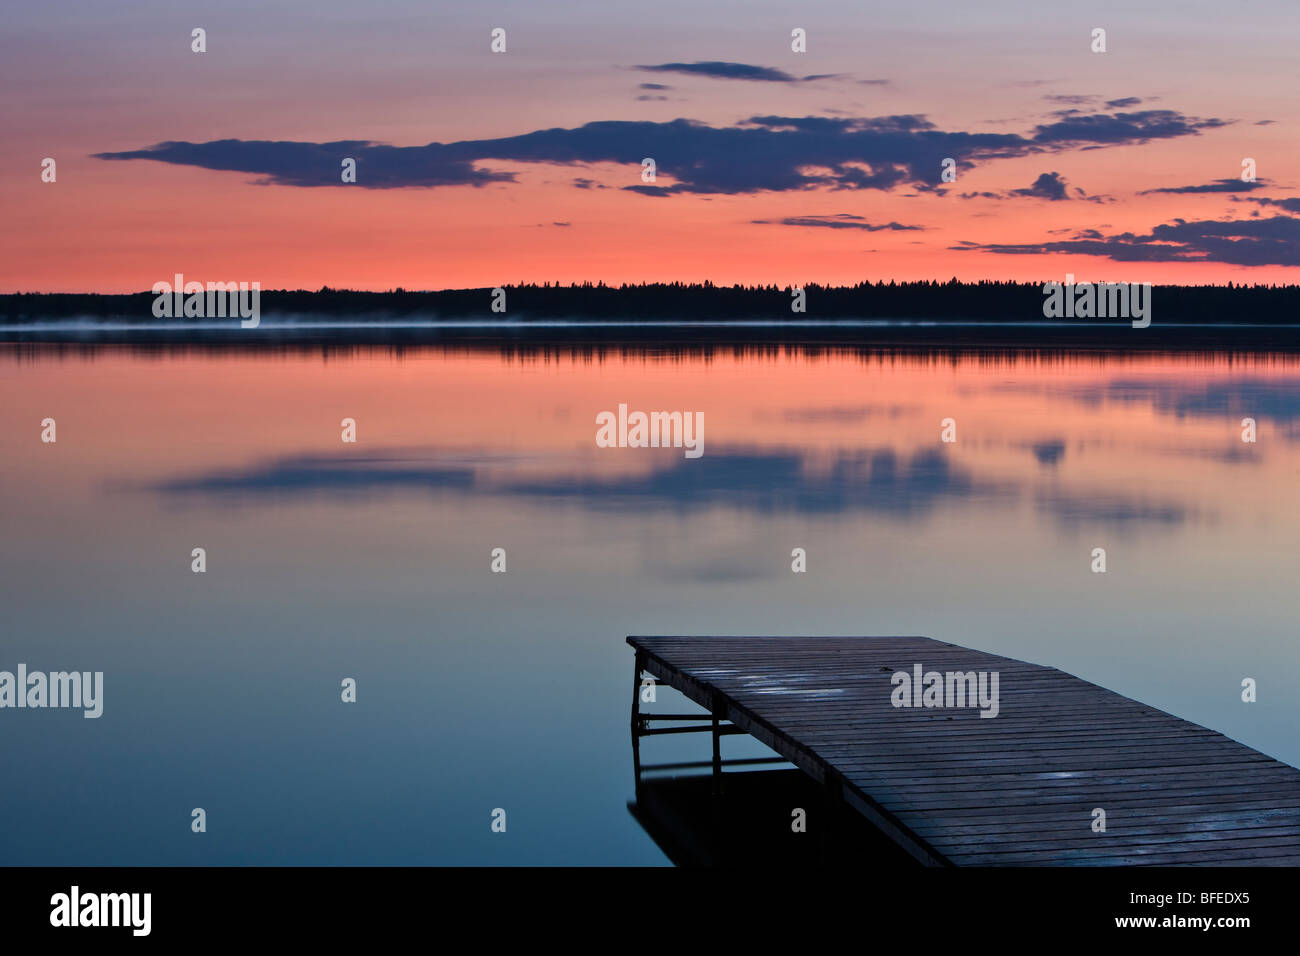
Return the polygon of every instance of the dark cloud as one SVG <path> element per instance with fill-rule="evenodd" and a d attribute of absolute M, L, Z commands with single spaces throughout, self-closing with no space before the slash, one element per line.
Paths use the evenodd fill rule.
<path fill-rule="evenodd" d="M 991 199 L 1036 198 L 1051 201 L 1060 201 L 1073 199 L 1094 202 L 1103 202 L 1108 201 L 1106 197 L 1090 196 L 1081 188 L 1075 187 L 1071 190 L 1066 180 L 1060 173 L 1054 171 L 1039 175 L 1031 186 L 1004 193 L 984 191 L 959 194 L 961 199 Z"/>
<path fill-rule="evenodd" d="M 1187 117 L 1173 110 L 1147 110 L 1131 113 L 1076 115 L 1063 116 L 1058 122 L 1036 126 L 1034 142 L 1061 144 L 1067 143 L 1090 144 L 1140 143 L 1150 140 L 1198 134 L 1200 130 L 1222 127 L 1229 124 L 1225 120 Z"/>
<path fill-rule="evenodd" d="M 496 182 L 514 182 L 515 173 L 491 171 L 474 166 L 474 158 L 457 149 L 460 144 L 432 144 L 427 147 L 396 147 L 364 141 L 338 141 L 323 143 L 275 141 L 247 141 L 230 139 L 204 143 L 164 142 L 145 149 L 95 154 L 95 158 L 110 160 L 148 159 L 215 170 L 242 172 L 262 176 L 261 184 L 304 186 L 341 185 L 342 160 L 353 157 L 357 164 L 357 185 L 374 188 L 431 187 L 457 185 L 481 186 Z"/>
<path fill-rule="evenodd" d="M 655 186 L 651 185 L 631 185 L 623 188 L 627 191 L 636 192 L 648 196 L 659 198 L 667 198 L 673 194 L 673 190 L 668 187 Z"/>
<path fill-rule="evenodd" d="M 1247 192 L 1266 186 L 1266 180 L 1258 180 L 1250 182 L 1243 181 L 1238 178 L 1216 180 L 1207 184 L 1160 188 L 1145 191 L 1141 194 L 1161 193 L 1182 194 Z"/>
<path fill-rule="evenodd" d="M 1138 105 L 1142 102 L 1141 98 L 1131 96 L 1107 101 L 1105 104 L 1107 108 L 1114 109 L 1123 109 Z"/>
<path fill-rule="evenodd" d="M 795 83 L 825 77 L 813 76 L 801 78 L 778 69 L 747 64 L 721 61 L 700 61 L 692 63 L 669 63 L 654 65 L 639 65 L 635 68 L 643 71 L 676 73 L 714 78 L 767 82 Z"/>
<path fill-rule="evenodd" d="M 1055 201 L 1065 200 L 1069 198 L 1065 179 L 1058 172 L 1042 173 L 1029 188 L 1013 190 L 1013 194 L 1019 196 L 1027 196 Z"/>
<path fill-rule="evenodd" d="M 1281 208 L 1289 212 L 1300 214 L 1300 198 L 1288 198 L 1280 199 L 1265 197 L 1249 197 L 1245 201 L 1258 204 L 1264 206 L 1269 206 Z"/>
<path fill-rule="evenodd" d="M 672 89 L 672 87 L 664 84 L 654 83 L 647 83 L 649 82 L 639 84 L 639 88 L 643 90 L 656 91 L 664 91 Z"/>
<path fill-rule="evenodd" d="M 779 220 L 751 220 L 756 224 L 778 224 L 792 226 L 819 227 L 837 229 L 861 230 L 870 232 L 883 231 L 920 231 L 925 227 L 914 225 L 905 225 L 894 222 L 879 224 L 870 223 L 860 216 L 849 214 L 836 214 L 834 215 L 790 217 Z"/>
<path fill-rule="evenodd" d="M 1221 221 L 1187 221 L 1179 219 L 1172 223 L 1156 226 L 1147 236 L 1128 233 L 1100 237 L 1079 235 L 1071 239 L 1027 244 L 960 244 L 949 248 L 956 250 L 976 249 L 1000 254 L 1031 255 L 1058 253 L 1104 257 L 1120 262 L 1216 262 L 1247 266 L 1277 265 L 1300 266 L 1300 220 L 1286 215 L 1268 218 Z"/>
<path fill-rule="evenodd" d="M 343 188 L 390 188 L 488 184 L 515 181 L 516 172 L 490 170 L 478 164 L 490 161 L 573 165 L 616 162 L 639 168 L 644 157 L 655 157 L 659 171 L 674 180 L 668 187 L 624 186 L 652 197 L 679 194 L 731 194 L 812 189 L 881 189 L 939 183 L 942 158 L 952 157 L 967 170 L 979 162 L 1096 145 L 1140 142 L 1150 138 L 1189 135 L 1223 121 L 1189 119 L 1167 110 L 1149 113 L 1080 117 L 1038 128 L 1032 138 L 1010 133 L 980 133 L 938 130 L 924 115 L 895 115 L 869 118 L 756 116 L 733 126 L 716 127 L 683 118 L 665 122 L 598 121 L 575 128 L 551 128 L 503 138 L 399 147 L 362 141 L 305 142 L 222 140 L 205 143 L 165 142 L 145 149 L 95 154 L 103 160 L 148 160 L 257 175 L 260 183 L 304 187 L 341 185 L 341 160 L 351 157 L 357 161 L 357 183 Z"/>
<path fill-rule="evenodd" d="M 1094 95 L 1078 95 L 1050 94 L 1042 97 L 1049 102 L 1066 104 L 1074 106 L 1083 106 L 1094 102 L 1099 98 Z"/>

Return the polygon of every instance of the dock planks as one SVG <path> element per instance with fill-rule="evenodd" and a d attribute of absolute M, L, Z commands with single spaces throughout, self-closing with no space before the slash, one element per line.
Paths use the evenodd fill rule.
<path fill-rule="evenodd" d="M 919 637 L 631 637 L 640 668 L 767 745 L 834 792 L 920 861 L 934 866 L 1093 865 L 1300 865 L 1300 771 L 1217 733 L 1052 668 Z M 920 664 L 928 671 L 998 672 L 999 716 L 981 719 L 978 707 L 894 708 L 892 675 Z M 1106 811 L 1106 833 L 1092 832 L 1093 809 Z"/>

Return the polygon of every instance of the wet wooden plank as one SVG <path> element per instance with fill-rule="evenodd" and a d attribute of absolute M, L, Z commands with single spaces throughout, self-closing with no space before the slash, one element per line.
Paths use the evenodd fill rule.
<path fill-rule="evenodd" d="M 718 705 L 730 720 L 820 781 L 832 776 L 844 783 L 846 801 L 919 859 L 933 865 L 1289 865 L 1300 858 L 1300 771 L 1217 733 L 1052 668 L 920 637 L 629 637 L 652 675 L 708 709 Z M 894 672 L 913 674 L 917 664 L 930 671 L 998 674 L 997 717 L 980 717 L 980 706 L 894 707 Z M 1092 832 L 1094 808 L 1106 811 L 1106 832 Z"/>

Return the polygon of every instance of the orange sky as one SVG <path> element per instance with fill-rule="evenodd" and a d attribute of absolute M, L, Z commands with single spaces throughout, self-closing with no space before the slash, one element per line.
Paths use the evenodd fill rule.
<path fill-rule="evenodd" d="M 263 288 L 449 288 L 541 281 L 855 282 L 862 279 L 989 278 L 1189 282 L 1296 282 L 1296 265 L 1121 261 L 1081 254 L 1010 255 L 951 249 L 959 243 L 1032 245 L 1081 232 L 1144 234 L 1173 220 L 1245 220 L 1262 208 L 1227 194 L 1154 194 L 1147 191 L 1239 178 L 1242 157 L 1253 157 L 1267 185 L 1249 196 L 1290 199 L 1300 140 L 1291 121 L 1294 59 L 1285 36 L 1269 24 L 1288 4 L 1257 2 L 1249 19 L 1198 0 L 1188 6 L 1210 18 L 1195 25 L 1102 2 L 1091 15 L 1108 25 L 1111 48 L 1104 56 L 1088 51 L 1089 21 L 1059 14 L 1071 5 L 1039 4 L 1033 16 L 1002 0 L 974 15 L 964 3 L 901 12 L 836 3 L 800 18 L 811 38 L 803 56 L 789 51 L 790 13 L 777 3 L 757 3 L 743 24 L 723 9 L 671 2 L 651 16 L 574 3 L 545 17 L 525 5 L 505 4 L 485 15 L 510 27 L 511 46 L 504 56 L 487 52 L 488 21 L 403 1 L 365 12 L 328 2 L 311 21 L 239 1 L 215 16 L 200 5 L 137 3 L 110 10 L 78 2 L 79 19 L 33 9 L 15 13 L 0 69 L 0 99 L 10 120 L 0 135 L 0 205 L 6 210 L 0 291 L 140 291 L 178 272 L 200 281 L 259 281 Z M 141 149 L 162 141 L 362 139 L 409 146 L 511 136 L 605 120 L 669 121 L 684 117 L 722 128 L 756 115 L 855 117 L 922 114 L 940 130 L 1029 135 L 1068 103 L 1085 114 L 1157 109 L 1225 123 L 1190 136 L 981 160 L 944 197 L 911 189 L 805 189 L 647 197 L 622 189 L 639 183 L 639 165 L 480 160 L 478 168 L 516 174 L 516 182 L 393 189 L 257 185 L 262 176 L 140 160 L 107 163 L 91 153 Z M 830 79 L 774 84 L 636 69 L 639 65 L 717 60 Z M 907 232 L 756 224 L 757 220 L 844 215 L 921 227 Z M 1051 171 L 1099 202 L 1012 196 Z M 211 36 L 206 55 L 189 51 L 189 28 L 202 21 Z M 57 159 L 58 182 L 41 182 L 40 161 Z M 1002 199 L 960 199 L 965 191 L 998 193 Z M 1104 105 L 1124 96 L 1142 100 L 1130 108 Z M 575 189 L 578 176 L 608 188 Z M 647 95 L 646 81 L 669 87 Z"/>

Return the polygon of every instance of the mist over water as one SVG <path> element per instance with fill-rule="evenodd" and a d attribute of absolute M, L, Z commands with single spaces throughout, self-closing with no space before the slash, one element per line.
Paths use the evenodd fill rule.
<path fill-rule="evenodd" d="M 27 821 L 0 834 L 0 861 L 12 864 L 275 864 L 666 863 L 627 811 L 633 779 L 627 726 L 632 658 L 625 634 L 918 634 L 1053 666 L 1219 731 L 1291 764 L 1300 763 L 1300 683 L 1293 623 L 1300 517 L 1293 504 L 1300 463 L 1300 360 L 1292 356 L 976 350 L 904 351 L 772 346 L 578 347 L 460 343 L 454 346 L 0 346 L 0 566 L 5 608 L 0 669 L 103 671 L 103 716 L 85 721 L 77 711 L 8 710 L 0 715 L 0 817 Z M 703 413 L 707 452 L 691 461 L 679 449 L 597 448 L 595 416 L 620 405 Z M 703 759 L 704 738 L 647 742 L 645 759 Z M 210 840 L 189 833 L 191 808 L 206 808 Z M 508 810 L 508 837 L 489 832 L 494 807 Z M 1242 678 L 1259 681 L 1259 702 L 1240 703 Z M 357 679 L 357 704 L 339 702 L 342 678 Z M 508 573 L 490 573 L 490 551 L 507 549 Z M 43 418 L 58 420 L 58 443 L 39 441 Z M 794 547 L 807 550 L 808 574 L 790 573 Z M 1107 574 L 1089 571 L 1094 547 L 1107 549 Z M 357 444 L 340 442 L 341 419 L 356 420 Z M 956 419 L 957 443 L 940 442 L 942 419 Z M 194 547 L 207 549 L 207 572 L 189 570 Z M 1258 442 L 1241 441 L 1244 417 L 1257 420 Z"/>

